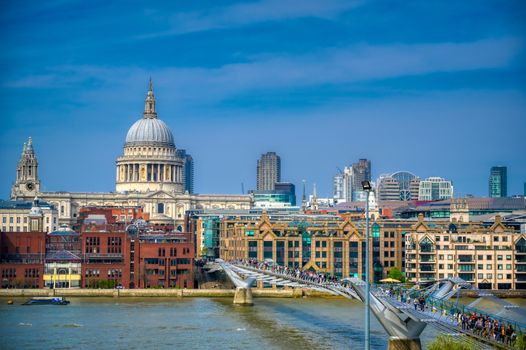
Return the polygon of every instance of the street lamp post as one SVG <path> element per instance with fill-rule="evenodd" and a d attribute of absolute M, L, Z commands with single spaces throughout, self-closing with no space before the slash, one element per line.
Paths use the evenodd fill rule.
<path fill-rule="evenodd" d="M 371 185 L 369 181 L 362 181 L 362 185 L 363 189 L 367 194 L 366 201 L 366 211 L 365 215 L 366 223 L 366 251 L 365 260 L 366 258 L 365 267 L 366 272 L 365 275 L 366 282 L 365 287 L 365 350 L 370 350 L 370 268 L 369 264 L 370 258 L 369 216 L 369 197 L 371 189 Z"/>

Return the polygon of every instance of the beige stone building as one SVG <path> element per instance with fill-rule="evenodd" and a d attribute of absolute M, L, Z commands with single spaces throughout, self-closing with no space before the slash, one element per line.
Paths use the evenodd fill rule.
<path fill-rule="evenodd" d="M 352 221 L 350 216 L 343 217 L 332 215 L 268 215 L 264 212 L 260 216 L 241 215 L 235 218 L 226 218 L 220 221 L 220 257 L 226 260 L 254 258 L 260 260 L 271 259 L 280 265 L 309 269 L 342 277 L 354 276 L 363 278 L 365 274 L 365 228 L 364 221 Z M 384 221 L 376 220 L 371 223 L 371 274 L 373 280 L 377 281 L 387 276 L 390 269 L 394 267 L 403 268 L 403 235 L 413 224 L 395 220 Z"/>
<path fill-rule="evenodd" d="M 36 200 L 18 201 L 0 201 L 0 232 L 28 232 L 33 231 L 52 232 L 58 228 L 58 211 L 50 204 L 37 199 Z M 42 215 L 42 221 L 37 231 L 31 227 L 31 208 L 35 206 L 35 204 L 39 207 Z"/>
<path fill-rule="evenodd" d="M 190 194 L 184 191 L 185 178 L 183 168 L 183 160 L 177 156 L 173 134 L 166 124 L 158 118 L 152 86 L 150 82 L 142 118 L 133 124 L 127 134 L 122 155 L 116 159 L 116 192 L 40 192 L 40 180 L 38 176 L 38 164 L 31 138 L 24 147 L 17 169 L 16 181 L 11 190 L 11 199 L 31 200 L 36 196 L 56 207 L 59 223 L 71 224 L 75 221 L 81 206 L 141 206 L 148 213 L 153 223 L 183 225 L 185 211 L 192 209 L 249 209 L 252 205 L 252 197 L 248 195 L 222 195 Z"/>
<path fill-rule="evenodd" d="M 500 216 L 496 216 L 495 223 L 491 226 L 485 226 L 464 220 L 460 221 L 453 218 L 451 222 L 426 222 L 421 214 L 418 221 L 406 236 L 405 245 L 406 275 L 412 282 L 458 277 L 462 278 L 480 289 L 526 289 L 526 235 L 504 225 L 501 220 Z"/>

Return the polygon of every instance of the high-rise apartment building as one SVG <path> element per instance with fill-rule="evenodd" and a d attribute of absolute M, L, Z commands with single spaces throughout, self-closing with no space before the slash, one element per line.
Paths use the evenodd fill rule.
<path fill-rule="evenodd" d="M 281 161 L 279 156 L 274 152 L 267 152 L 261 156 L 257 163 L 257 191 L 271 191 L 275 189 L 275 183 L 281 182 Z"/>
<path fill-rule="evenodd" d="M 333 199 L 337 202 L 344 202 L 343 189 L 343 174 L 341 173 L 337 173 L 333 178 Z"/>
<path fill-rule="evenodd" d="M 425 201 L 434 201 L 439 200 L 448 199 L 453 197 L 453 185 L 451 181 L 438 177 L 430 177 L 420 182 L 418 200 Z"/>
<path fill-rule="evenodd" d="M 489 182 L 489 197 L 496 198 L 507 197 L 507 166 L 493 166 L 490 171 Z"/>
<path fill-rule="evenodd" d="M 352 163 L 352 199 L 355 200 L 359 197 L 362 197 L 359 192 L 363 192 L 362 187 L 362 181 L 371 181 L 371 161 L 366 159 L 359 159 L 358 163 Z"/>
<path fill-rule="evenodd" d="M 194 164 L 193 157 L 189 154 L 183 149 L 178 149 L 176 152 L 177 156 L 183 161 L 184 186 L 184 190 L 191 194 L 194 193 Z"/>
<path fill-rule="evenodd" d="M 336 203 L 345 202 L 351 202 L 353 199 L 352 195 L 353 191 L 353 172 L 352 167 L 345 167 L 343 171 L 342 171 L 333 178 L 333 197 Z"/>

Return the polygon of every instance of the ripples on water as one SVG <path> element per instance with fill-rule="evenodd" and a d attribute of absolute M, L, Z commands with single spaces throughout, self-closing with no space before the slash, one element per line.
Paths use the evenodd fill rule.
<path fill-rule="evenodd" d="M 302 350 L 317 349 L 363 349 L 363 304 L 356 301 L 333 299 L 270 299 L 256 298 L 254 307 L 233 306 L 231 298 L 140 299 L 72 298 L 69 306 L 19 306 L 25 300 L 16 300 L 14 305 L 8 305 L 0 298 L 0 336 L 2 349 L 173 349 L 177 348 L 192 349 L 297 349 Z M 373 316 L 371 320 L 371 341 L 373 349 L 385 349 L 387 342 L 386 334 Z M 422 336 L 423 345 L 437 335 L 429 326 Z"/>

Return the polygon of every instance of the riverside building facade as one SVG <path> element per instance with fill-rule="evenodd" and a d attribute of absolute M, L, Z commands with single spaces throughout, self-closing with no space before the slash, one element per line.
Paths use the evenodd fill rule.
<path fill-rule="evenodd" d="M 526 234 L 504 225 L 500 216 L 497 215 L 493 224 L 489 226 L 454 219 L 450 222 L 425 221 L 422 213 L 409 233 L 405 235 L 405 267 L 406 277 L 413 282 L 441 279 L 452 277 L 460 277 L 480 289 L 526 289 Z"/>
<path fill-rule="evenodd" d="M 151 226 L 142 219 L 135 219 L 132 224 L 125 222 L 115 222 L 122 217 L 112 208 L 88 208 L 92 214 L 81 219 L 88 224 L 81 225 L 79 231 L 73 231 L 64 225 L 57 230 L 47 233 L 43 231 L 44 215 L 36 199 L 29 213 L 30 220 L 28 232 L 0 232 L 0 256 L 1 288 L 51 288 L 55 289 L 76 288 L 112 288 L 118 286 L 126 288 L 174 288 L 193 288 L 194 244 L 191 234 L 174 231 L 173 226 Z M 121 208 L 122 212 L 133 215 L 132 208 Z M 115 223 L 108 224 L 108 219 Z M 82 207 L 81 212 L 86 213 Z"/>
<path fill-rule="evenodd" d="M 245 214 L 223 218 L 220 223 L 220 257 L 225 260 L 254 258 L 260 260 L 271 259 L 281 265 L 331 274 L 340 277 L 365 277 L 365 229 L 364 220 L 352 221 L 351 216 L 323 215 L 308 215 L 296 213 L 282 214 L 264 212 L 256 215 Z M 371 223 L 371 272 L 372 280 L 377 281 L 387 276 L 389 269 L 395 267 L 403 269 L 404 256 L 402 237 L 412 224 L 402 222 L 377 220 Z"/>

